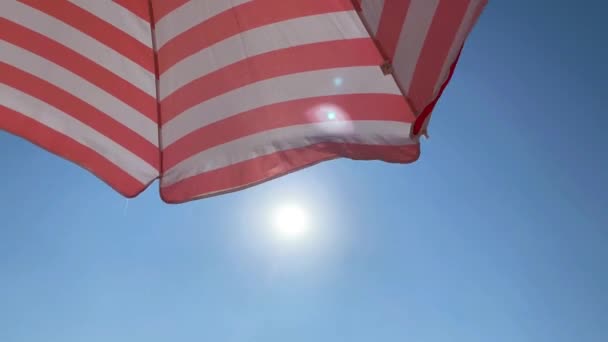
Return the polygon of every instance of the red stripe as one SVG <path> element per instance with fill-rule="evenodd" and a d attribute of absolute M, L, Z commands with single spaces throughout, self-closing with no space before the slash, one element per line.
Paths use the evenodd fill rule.
<path fill-rule="evenodd" d="M 150 5 L 149 4 L 149 0 L 113 0 L 114 2 L 128 10 L 140 18 L 150 23 L 149 9 Z"/>
<path fill-rule="evenodd" d="M 121 30 L 83 9 L 65 0 L 46 1 L 34 0 L 19 0 L 19 1 L 39 10 L 75 28 L 116 51 L 127 58 L 138 64 L 150 72 L 154 73 L 153 50 Z"/>
<path fill-rule="evenodd" d="M 152 0 L 153 11 L 154 15 L 154 23 L 158 23 L 161 19 L 170 13 L 188 2 L 188 0 Z M 211 0 L 214 1 L 219 1 L 217 0 Z"/>
<path fill-rule="evenodd" d="M 44 36 L 0 17 L 0 39 L 27 50 L 44 58 L 68 70 L 95 85 L 140 112 L 157 123 L 157 116 L 156 99 L 125 80 L 74 51 Z"/>
<path fill-rule="evenodd" d="M 376 120 L 412 123 L 415 118 L 403 97 L 399 95 L 385 94 L 355 94 L 350 95 L 326 96 L 292 101 L 269 105 L 236 115 L 201 128 L 193 132 L 169 146 L 163 151 L 164 159 L 164 169 L 168 170 L 180 162 L 204 150 L 250 135 L 269 130 L 316 122 L 324 122 L 328 121 L 325 107 L 336 108 L 341 112 L 335 120 Z"/>
<path fill-rule="evenodd" d="M 2 76 L 2 83 L 35 97 L 80 121 L 105 136 L 129 150 L 156 168 L 159 169 L 159 159 L 158 148 L 131 130 L 112 118 L 78 98 L 47 82 L 10 65 L 0 62 L 0 73 Z"/>
<path fill-rule="evenodd" d="M 381 46 L 386 57 L 392 61 L 395 56 L 396 50 L 404 23 L 406 19 L 411 0 L 385 0 L 385 1 L 376 37 Z"/>
<path fill-rule="evenodd" d="M 28 140 L 33 143 L 46 150 L 70 161 L 90 171 L 118 192 L 127 197 L 135 197 L 146 188 L 146 186 L 90 148 L 79 143 L 71 138 L 60 133 L 26 116 L 0 105 L 0 129 L 1 129 Z M 45 176 L 42 171 L 41 176 Z"/>
<path fill-rule="evenodd" d="M 249 160 L 205 173 L 184 180 L 170 186 L 162 187 L 162 180 L 160 191 L 162 199 L 169 203 L 179 203 L 207 196 L 240 190 L 317 164 L 321 162 L 343 157 L 358 160 L 381 160 L 394 163 L 410 163 L 415 161 L 419 158 L 420 150 L 418 144 L 402 146 L 387 146 L 365 145 L 330 143 L 321 143 L 302 148 L 279 152 Z"/>
<path fill-rule="evenodd" d="M 427 34 L 426 40 L 420 55 L 408 94 L 407 95 L 413 104 L 416 110 L 419 111 L 432 100 L 434 94 L 435 86 L 440 78 L 443 65 L 445 64 L 459 28 L 460 28 L 470 2 L 470 0 L 462 0 L 458 1 L 441 1 L 437 9 L 432 23 Z"/>
<path fill-rule="evenodd" d="M 342 11 L 352 10 L 352 3 L 348 0 L 298 1 L 272 0 L 257 0 L 242 4 L 215 16 L 204 22 L 194 27 L 168 42 L 158 51 L 159 71 L 161 75 L 169 68 L 185 58 L 216 43 L 242 32 L 281 21 L 311 15 Z"/>
<path fill-rule="evenodd" d="M 174 118 L 185 110 L 216 96 L 234 89 L 266 79 L 302 72 L 340 67 L 374 65 L 379 65 L 382 60 L 370 38 L 343 40 L 304 45 L 270 52 L 243 60 L 211 73 L 192 82 L 173 93 L 161 102 L 161 120 L 163 124 Z"/>

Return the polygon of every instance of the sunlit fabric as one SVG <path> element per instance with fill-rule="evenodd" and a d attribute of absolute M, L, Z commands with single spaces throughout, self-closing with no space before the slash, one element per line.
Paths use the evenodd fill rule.
<path fill-rule="evenodd" d="M 417 117 L 419 117 L 414 133 L 425 129 L 434 106 L 450 78 L 464 43 L 481 13 L 489 0 L 355 0 L 356 5 L 362 14 L 362 18 L 387 61 L 392 63 L 392 73 L 404 94 L 408 99 Z"/>
<path fill-rule="evenodd" d="M 24 138 L 89 170 L 125 196 L 135 196 L 158 177 L 160 168 L 154 54 L 149 22 L 147 1 L 110 1 L 88 0 L 56 1 L 21 0 L 0 1 L 0 128 Z"/>
<path fill-rule="evenodd" d="M 450 76 L 462 47 L 486 0 L 149 0 L 86 0 L 52 1 L 25 0 L 0 2 L 0 127 L 86 168 L 125 196 L 134 196 L 159 177 L 161 198 L 176 203 L 244 188 L 330 159 L 341 158 L 407 163 L 419 158 L 419 133 L 426 128 L 427 119 Z"/>

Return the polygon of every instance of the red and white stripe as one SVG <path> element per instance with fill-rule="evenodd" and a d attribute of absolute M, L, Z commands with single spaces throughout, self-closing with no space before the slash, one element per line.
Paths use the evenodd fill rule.
<path fill-rule="evenodd" d="M 175 203 L 241 189 L 329 159 L 341 157 L 402 163 L 414 162 L 419 156 L 418 131 L 424 130 L 433 107 L 449 80 L 464 42 L 488 0 L 53 0 L 19 0 L 0 3 L 0 128 L 21 136 L 90 170 L 125 196 L 134 196 L 160 175 L 162 199 Z M 392 75 L 385 75 L 381 67 L 388 59 L 393 65 Z"/>
<path fill-rule="evenodd" d="M 190 1 L 163 14 L 156 24 L 160 76 L 159 87 L 163 165 L 161 192 L 163 199 L 170 202 L 181 202 L 214 194 L 241 189 L 325 160 L 341 157 L 360 159 L 379 159 L 394 162 L 411 162 L 418 157 L 418 143 L 409 133 L 415 117 L 392 77 L 384 75 L 380 67 L 383 59 L 353 6 L 351 0 L 317 0 L 311 1 L 283 0 L 215 1 Z"/>
<path fill-rule="evenodd" d="M 154 55 L 149 19 L 141 15 L 149 13 L 148 0 L 101 1 L 97 0 L 44 1 L 40 0 L 11 0 L 0 3 L 0 128 L 29 140 L 54 153 L 76 163 L 89 170 L 125 196 L 135 196 L 159 175 L 158 131 Z"/>
<path fill-rule="evenodd" d="M 362 17 L 386 58 L 392 63 L 394 76 L 420 120 L 426 120 L 447 82 L 466 39 L 480 15 L 489 0 L 360 0 Z"/>

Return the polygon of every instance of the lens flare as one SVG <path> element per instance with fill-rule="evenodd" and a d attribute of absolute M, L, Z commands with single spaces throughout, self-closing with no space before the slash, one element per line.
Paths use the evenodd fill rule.
<path fill-rule="evenodd" d="M 311 108 L 307 113 L 307 115 L 310 121 L 319 124 L 319 130 L 324 134 L 328 134 L 336 136 L 352 134 L 353 130 L 353 126 L 350 117 L 346 111 L 339 106 L 329 103 L 324 103 Z"/>

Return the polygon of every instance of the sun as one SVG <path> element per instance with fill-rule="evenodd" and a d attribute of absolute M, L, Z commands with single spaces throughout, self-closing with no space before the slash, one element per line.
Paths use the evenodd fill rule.
<path fill-rule="evenodd" d="M 305 209 L 301 206 L 293 204 L 286 204 L 275 209 L 273 226 L 275 234 L 280 238 L 284 240 L 301 240 L 308 235 L 310 228 L 310 224 L 308 214 Z"/>

